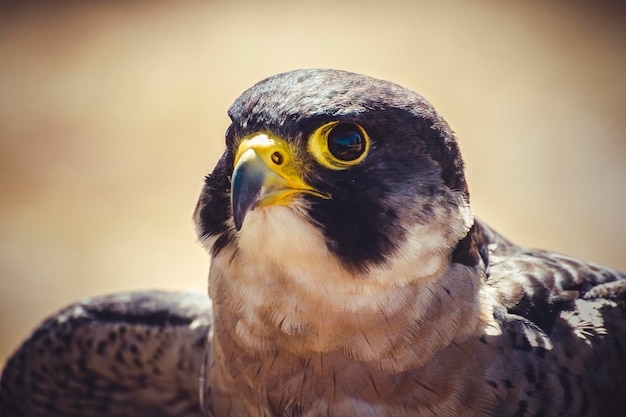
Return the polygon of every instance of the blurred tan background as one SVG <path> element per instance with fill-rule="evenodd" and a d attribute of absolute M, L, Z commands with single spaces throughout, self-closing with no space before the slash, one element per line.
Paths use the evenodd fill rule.
<path fill-rule="evenodd" d="M 2 6 L 0 13 L 0 363 L 44 316 L 78 298 L 117 291 L 154 288 L 205 288 L 209 259 L 196 241 L 191 216 L 205 174 L 211 170 L 221 152 L 229 103 L 254 82 L 276 73 L 303 67 L 329 67 L 350 70 L 394 81 L 424 94 L 457 131 L 466 161 L 475 212 L 517 243 L 559 251 L 626 270 L 626 163 L 626 33 L 623 8 L 607 3 L 564 2 L 560 5 L 529 1 L 516 5 L 495 1 L 385 1 L 237 2 L 52 2 L 48 5 Z"/>

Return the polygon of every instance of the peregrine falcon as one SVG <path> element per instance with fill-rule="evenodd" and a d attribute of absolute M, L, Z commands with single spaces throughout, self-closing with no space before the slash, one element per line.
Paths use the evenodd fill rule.
<path fill-rule="evenodd" d="M 211 416 L 215 417 L 414 416 L 618 416 L 626 411 L 626 276 L 614 270 L 558 254 L 516 246 L 473 216 L 459 147 L 449 125 L 422 96 L 390 82 L 338 70 L 298 70 L 266 78 L 243 93 L 230 108 L 225 152 L 206 180 L 194 213 L 198 236 L 210 254 L 209 298 L 187 293 L 152 292 L 115 295 L 83 300 L 53 315 L 32 334 L 7 363 L 0 384 L 0 405 L 5 416 Z"/>

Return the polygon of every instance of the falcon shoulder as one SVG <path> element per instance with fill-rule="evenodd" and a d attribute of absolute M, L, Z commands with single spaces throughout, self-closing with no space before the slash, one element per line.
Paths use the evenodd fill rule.
<path fill-rule="evenodd" d="M 40 325 L 7 362 L 0 383 L 0 414 L 7 417 L 22 416 L 201 416 L 198 391 L 200 371 L 204 359 L 207 336 L 210 330 L 211 305 L 207 296 L 199 293 L 146 291 L 88 298 L 72 304 L 51 316 Z"/>
<path fill-rule="evenodd" d="M 482 341 L 501 351 L 500 358 L 491 369 L 491 383 L 501 400 L 493 415 L 590 415 L 607 416 L 620 415 L 626 405 L 622 392 L 626 379 L 626 276 L 616 270 L 547 251 L 519 247 L 511 243 L 484 224 L 477 221 L 482 238 L 482 246 L 487 254 L 488 274 L 486 286 L 496 300 L 494 314 L 503 329 L 498 341 L 483 336 Z M 508 372 L 498 367 L 509 367 Z"/>

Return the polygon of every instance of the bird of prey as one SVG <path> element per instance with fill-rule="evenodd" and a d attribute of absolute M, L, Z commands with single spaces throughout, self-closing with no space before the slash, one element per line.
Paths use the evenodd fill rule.
<path fill-rule="evenodd" d="M 618 416 L 626 410 L 626 277 L 615 270 L 550 252 L 516 246 L 473 216 L 459 147 L 449 125 L 422 96 L 390 82 L 336 70 L 298 70 L 266 78 L 243 93 L 228 110 L 232 123 L 226 133 L 226 150 L 212 173 L 208 175 L 194 214 L 199 238 L 210 254 L 209 298 L 187 293 L 130 293 L 83 300 L 52 316 L 32 334 L 7 363 L 0 386 L 0 405 L 5 416 L 195 416 L 232 417 L 397 416 Z"/>

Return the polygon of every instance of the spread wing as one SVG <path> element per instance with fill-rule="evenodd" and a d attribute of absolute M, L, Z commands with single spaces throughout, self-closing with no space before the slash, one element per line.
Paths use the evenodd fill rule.
<path fill-rule="evenodd" d="M 210 300 L 206 294 L 187 292 L 173 293 L 153 291 L 109 295 L 81 300 L 54 314 L 38 327 L 7 362 L 0 381 L 0 410 L 4 416 L 200 416 L 199 391 L 199 379 L 212 317 Z"/>

